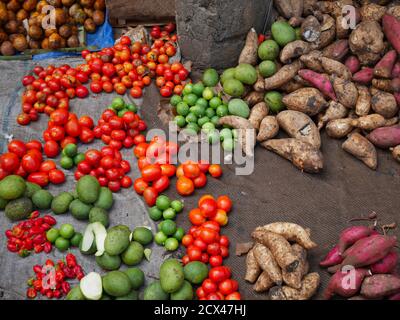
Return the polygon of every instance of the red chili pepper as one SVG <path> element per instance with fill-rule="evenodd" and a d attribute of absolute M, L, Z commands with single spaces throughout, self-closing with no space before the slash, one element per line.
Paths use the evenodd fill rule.
<path fill-rule="evenodd" d="M 84 273 L 78 273 L 76 276 L 77 279 L 80 280 L 85 276 Z"/>
<path fill-rule="evenodd" d="M 33 226 L 29 231 L 31 232 L 29 233 L 33 235 L 42 233 L 41 227 L 39 226 Z"/>
<path fill-rule="evenodd" d="M 35 245 L 34 247 L 34 251 L 35 253 L 39 253 L 43 251 L 43 249 L 44 249 L 42 245 L 41 244 L 39 245 Z"/>
<path fill-rule="evenodd" d="M 29 238 L 25 240 L 23 247 L 27 250 L 32 250 L 35 243 L 36 244 L 33 239 Z"/>
<path fill-rule="evenodd" d="M 76 275 L 74 272 L 74 270 L 72 268 L 64 267 L 63 270 L 65 277 L 70 279 L 74 279 Z"/>
<path fill-rule="evenodd" d="M 27 285 L 31 287 L 33 286 L 33 283 L 35 279 L 33 278 L 31 278 L 27 280 Z"/>
<path fill-rule="evenodd" d="M 45 263 L 45 265 L 50 266 L 54 266 L 54 264 L 53 260 L 49 259 L 47 259 Z"/>
<path fill-rule="evenodd" d="M 9 243 L 8 242 L 7 247 L 8 251 L 13 252 L 17 252 L 18 250 L 17 246 L 15 245 L 17 244 Z"/>
<path fill-rule="evenodd" d="M 47 241 L 46 240 L 46 239 L 44 235 L 43 234 L 39 234 L 35 236 L 32 241 L 33 241 L 34 244 L 42 244 Z"/>
<path fill-rule="evenodd" d="M 23 229 L 22 228 L 18 226 L 14 226 L 12 230 L 13 235 L 17 238 L 21 237 L 23 233 Z"/>
<path fill-rule="evenodd" d="M 30 219 L 34 219 L 38 217 L 39 217 L 40 213 L 40 212 L 36 210 L 37 211 L 33 211 L 30 216 Z"/>
<path fill-rule="evenodd" d="M 49 290 L 46 292 L 47 299 L 48 298 L 50 299 L 53 298 L 53 291 Z"/>
<path fill-rule="evenodd" d="M 57 265 L 59 268 L 59 269 L 63 269 L 65 265 L 64 261 L 62 260 L 58 260 Z"/>
<path fill-rule="evenodd" d="M 69 253 L 66 256 L 66 262 L 67 266 L 71 268 L 76 266 L 77 265 L 76 261 L 76 257 L 73 254 Z"/>
<path fill-rule="evenodd" d="M 40 291 L 41 295 L 43 295 L 43 296 L 47 294 L 45 293 L 49 290 L 47 289 L 41 288 Z"/>
<path fill-rule="evenodd" d="M 41 216 L 40 218 L 38 218 L 34 221 L 34 225 L 37 226 L 41 226 L 44 222 L 44 220 Z"/>
<path fill-rule="evenodd" d="M 79 265 L 75 265 L 77 266 L 73 267 L 73 273 L 76 275 L 80 273 L 83 273 L 82 267 Z"/>
<path fill-rule="evenodd" d="M 28 298 L 32 299 L 36 298 L 37 294 L 36 290 L 33 288 L 28 288 L 27 292 L 26 294 Z"/>
<path fill-rule="evenodd" d="M 70 284 L 68 282 L 64 281 L 63 283 L 62 281 L 61 287 L 64 294 L 68 294 L 70 290 Z"/>
<path fill-rule="evenodd" d="M 63 272 L 61 270 L 57 270 L 59 271 L 56 271 L 55 278 L 56 278 L 56 282 L 61 282 L 63 281 L 65 276 Z"/>
<path fill-rule="evenodd" d="M 50 253 L 52 249 L 52 244 L 49 242 L 45 242 L 43 248 L 44 248 L 44 252 L 46 253 Z"/>
<path fill-rule="evenodd" d="M 51 225 L 51 226 L 56 224 L 56 220 L 51 216 L 49 215 L 45 215 L 43 218 L 44 222 L 50 225 Z"/>
<path fill-rule="evenodd" d="M 39 291 L 43 289 L 42 286 L 42 281 L 39 279 L 33 281 L 33 286 L 35 290 Z"/>
<path fill-rule="evenodd" d="M 53 293 L 53 297 L 59 299 L 62 295 L 62 293 L 58 290 L 54 290 Z"/>
<path fill-rule="evenodd" d="M 43 223 L 41 226 L 42 231 L 44 232 L 50 229 L 51 227 L 52 226 L 47 223 Z"/>
<path fill-rule="evenodd" d="M 20 249 L 18 252 L 18 255 L 24 258 L 30 255 L 30 252 L 28 250 L 24 249 Z"/>
<path fill-rule="evenodd" d="M 13 230 L 6 230 L 5 234 L 8 239 L 10 239 L 14 237 L 14 235 L 12 231 Z"/>
<path fill-rule="evenodd" d="M 37 274 L 38 273 L 42 273 L 42 266 L 38 265 L 34 265 L 33 267 L 33 271 Z"/>

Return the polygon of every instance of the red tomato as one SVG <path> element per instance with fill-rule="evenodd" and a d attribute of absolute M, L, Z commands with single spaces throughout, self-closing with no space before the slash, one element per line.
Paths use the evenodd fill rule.
<path fill-rule="evenodd" d="M 225 258 L 229 256 L 229 249 L 227 247 L 223 246 L 220 247 L 221 251 L 221 255 L 224 259 Z"/>
<path fill-rule="evenodd" d="M 217 232 L 218 233 L 219 233 L 221 228 L 220 228 L 219 224 L 213 221 L 207 221 L 201 226 L 203 227 L 211 229 Z"/>
<path fill-rule="evenodd" d="M 27 150 L 27 148 L 24 142 L 23 141 L 14 139 L 8 145 L 8 151 L 15 154 L 21 159 L 26 152 Z"/>
<path fill-rule="evenodd" d="M 232 293 L 226 296 L 225 299 L 226 300 L 241 300 L 241 296 L 239 292 L 236 292 Z"/>
<path fill-rule="evenodd" d="M 222 169 L 220 165 L 216 164 L 211 164 L 213 165 L 210 165 L 209 169 L 209 173 L 210 173 L 212 177 L 217 178 L 219 178 L 222 174 Z"/>
<path fill-rule="evenodd" d="M 231 210 L 232 206 L 232 202 L 228 196 L 224 195 L 223 196 L 219 196 L 217 199 L 217 204 L 218 208 L 223 210 L 228 213 Z"/>
<path fill-rule="evenodd" d="M 115 149 L 116 150 L 120 150 L 122 147 L 123 146 L 121 141 L 116 140 L 112 140 L 109 142 L 109 146 Z"/>
<path fill-rule="evenodd" d="M 122 141 L 124 140 L 126 136 L 126 132 L 123 130 L 113 130 L 111 133 L 111 138 L 115 140 Z"/>
<path fill-rule="evenodd" d="M 116 71 L 115 66 L 111 63 L 105 63 L 102 67 L 102 73 L 110 78 L 116 73 Z"/>
<path fill-rule="evenodd" d="M 183 246 L 188 247 L 193 244 L 193 242 L 194 240 L 192 235 L 188 234 L 187 234 L 182 238 L 182 242 L 181 240 Z"/>
<path fill-rule="evenodd" d="M 85 144 L 92 142 L 95 138 L 94 134 L 92 130 L 86 127 L 82 127 L 81 130 L 81 132 L 79 136 L 80 141 Z"/>
<path fill-rule="evenodd" d="M 66 109 L 58 109 L 53 112 L 52 112 L 50 116 L 50 120 L 56 125 L 60 126 L 64 126 L 67 122 L 68 121 L 69 113 Z"/>
<path fill-rule="evenodd" d="M 138 98 L 142 97 L 143 93 L 141 88 L 138 86 L 134 86 L 130 91 L 130 95 L 134 98 Z"/>
<path fill-rule="evenodd" d="M 202 284 L 202 286 L 201 286 L 206 294 L 208 294 L 216 292 L 218 288 L 217 284 L 210 279 L 205 279 Z"/>
<path fill-rule="evenodd" d="M 213 230 L 209 228 L 204 228 L 202 227 L 200 231 L 200 236 L 203 241 L 209 244 L 215 242 L 217 235 L 217 233 Z"/>
<path fill-rule="evenodd" d="M 81 133 L 81 127 L 79 124 L 78 120 L 74 119 L 71 119 L 66 123 L 65 128 L 65 132 L 70 136 L 74 137 L 78 137 Z"/>
<path fill-rule="evenodd" d="M 84 174 L 89 174 L 92 169 L 92 168 L 90 164 L 87 160 L 84 160 L 80 162 L 77 166 L 78 171 L 79 171 Z"/>
<path fill-rule="evenodd" d="M 134 188 L 137 194 L 142 195 L 145 190 L 148 187 L 148 183 L 141 178 L 139 178 L 135 180 L 134 184 Z"/>
<path fill-rule="evenodd" d="M 130 46 L 131 44 L 131 39 L 127 36 L 123 36 L 120 38 L 120 42 L 119 43 L 123 45 Z"/>
<path fill-rule="evenodd" d="M 202 262 L 206 264 L 208 263 L 209 259 L 209 255 L 206 253 L 202 253 L 201 259 L 201 263 Z"/>
<path fill-rule="evenodd" d="M 113 92 L 114 88 L 112 83 L 109 81 L 104 81 L 102 87 L 102 89 L 107 93 L 109 93 Z"/>
<path fill-rule="evenodd" d="M 42 163 L 40 167 L 40 171 L 43 172 L 48 172 L 54 169 L 56 169 L 56 163 L 52 160 L 47 160 L 43 162 Z"/>
<path fill-rule="evenodd" d="M 54 169 L 48 172 L 49 181 L 54 184 L 60 184 L 64 182 L 65 182 L 65 177 L 64 172 L 58 169 Z"/>
<path fill-rule="evenodd" d="M 83 72 L 78 72 L 76 76 L 77 80 L 82 83 L 87 83 L 89 79 L 87 74 Z"/>
<path fill-rule="evenodd" d="M 199 173 L 201 174 L 197 177 L 193 179 L 194 186 L 197 188 L 201 188 L 205 186 L 207 183 L 207 179 L 206 175 L 202 172 Z"/>
<path fill-rule="evenodd" d="M 224 235 L 220 237 L 220 242 L 219 240 L 220 245 L 225 247 L 229 247 L 229 242 L 230 244 L 229 238 L 226 236 Z"/>
<path fill-rule="evenodd" d="M 120 190 L 121 186 L 121 185 L 120 181 L 109 181 L 108 184 L 108 188 L 113 192 L 118 192 Z"/>
<path fill-rule="evenodd" d="M 143 195 L 144 199 L 148 206 L 150 206 L 150 207 L 155 205 L 157 196 L 158 196 L 158 193 L 156 189 L 152 187 L 148 187 L 144 190 Z"/>
<path fill-rule="evenodd" d="M 100 186 L 105 187 L 109 186 L 108 185 L 108 179 L 106 177 L 102 176 L 101 176 L 97 178 L 100 185 Z"/>
<path fill-rule="evenodd" d="M 199 261 L 201 260 L 202 252 L 199 248 L 193 245 L 190 245 L 187 250 L 187 254 L 191 262 L 192 261 Z"/>
<path fill-rule="evenodd" d="M 143 168 L 141 172 L 142 176 L 142 177 L 145 181 L 150 182 L 158 180 L 161 176 L 162 174 L 161 169 L 159 165 L 148 165 Z"/>
<path fill-rule="evenodd" d="M 94 93 L 97 93 L 95 94 L 102 92 L 103 88 L 103 86 L 102 82 L 97 80 L 98 81 L 95 81 L 91 82 L 90 86 L 90 90 Z"/>
<path fill-rule="evenodd" d="M 77 97 L 82 99 L 88 96 L 89 95 L 89 91 L 85 86 L 81 85 L 79 86 L 77 86 L 75 92 L 76 90 L 76 95 Z"/>
<path fill-rule="evenodd" d="M 203 216 L 198 208 L 194 209 L 189 212 L 189 218 L 190 222 L 194 225 L 200 225 L 206 221 L 206 218 Z"/>
<path fill-rule="evenodd" d="M 220 255 L 221 251 L 220 249 L 220 245 L 218 243 L 214 242 L 215 243 L 210 243 L 207 247 L 207 253 L 213 256 L 215 256 Z"/>
<path fill-rule="evenodd" d="M 161 176 L 158 180 L 154 181 L 152 185 L 157 191 L 159 193 L 163 192 L 165 190 L 169 187 L 170 183 L 170 181 L 168 177 L 166 176 Z"/>
<path fill-rule="evenodd" d="M 210 166 L 211 165 L 207 162 L 209 161 L 204 160 L 200 160 L 198 163 L 199 169 L 200 167 L 201 172 L 206 173 L 207 173 Z"/>
<path fill-rule="evenodd" d="M 130 177 L 126 176 L 124 176 L 121 180 L 120 182 L 122 187 L 124 188 L 128 188 L 132 186 L 132 179 Z"/>
<path fill-rule="evenodd" d="M 192 180 L 184 176 L 179 178 L 178 179 L 176 183 L 176 188 L 179 194 L 183 196 L 187 196 L 191 195 L 194 191 L 194 184 Z"/>
<path fill-rule="evenodd" d="M 195 163 L 189 162 L 183 164 L 183 169 L 184 175 L 188 178 L 192 179 L 197 178 L 200 174 L 201 172 L 199 166 Z"/>
<path fill-rule="evenodd" d="M 18 124 L 23 126 L 28 125 L 31 121 L 29 114 L 26 113 L 22 113 L 17 116 L 17 122 Z"/>
<path fill-rule="evenodd" d="M 60 144 L 61 148 L 64 149 L 66 145 L 71 144 L 77 144 L 77 142 L 76 138 L 69 136 L 68 136 L 62 140 Z"/>
<path fill-rule="evenodd" d="M 162 97 L 170 97 L 172 95 L 173 91 L 174 90 L 170 87 L 165 85 L 166 86 L 164 86 L 160 89 L 160 93 Z"/>
<path fill-rule="evenodd" d="M 164 175 L 168 177 L 173 177 L 175 175 L 176 171 L 176 167 L 174 165 L 170 164 L 162 164 L 160 165 L 161 169 L 162 175 Z"/>
<path fill-rule="evenodd" d="M 124 160 L 123 159 L 120 163 L 120 166 L 123 171 L 125 174 L 129 172 L 130 172 L 131 168 L 130 163 L 128 161 Z"/>
<path fill-rule="evenodd" d="M 210 269 L 209 273 L 209 277 L 213 282 L 218 283 L 219 283 L 231 277 L 231 273 L 229 268 L 225 266 L 221 266 L 217 267 L 214 267 Z"/>
<path fill-rule="evenodd" d="M 109 168 L 111 169 L 107 169 L 105 173 L 108 180 L 111 181 L 116 181 L 121 179 L 121 173 L 119 169 L 115 168 Z"/>
<path fill-rule="evenodd" d="M 81 126 L 86 127 L 90 129 L 92 129 L 94 127 L 94 123 L 93 119 L 89 116 L 87 115 L 83 115 L 85 116 L 81 116 L 78 121 Z"/>
<path fill-rule="evenodd" d="M 193 241 L 193 245 L 197 247 L 202 251 L 205 251 L 207 248 L 207 243 L 204 242 L 204 241 L 199 238 L 198 238 Z"/>
<path fill-rule="evenodd" d="M 200 287 L 196 289 L 196 296 L 200 299 L 205 298 L 207 295 L 202 287 Z"/>
<path fill-rule="evenodd" d="M 63 127 L 61 126 L 55 125 L 50 128 L 49 133 L 52 140 L 56 141 L 60 141 L 64 139 L 65 135 L 65 131 Z"/>
<path fill-rule="evenodd" d="M 40 169 L 41 161 L 42 160 L 38 157 L 32 154 L 27 153 L 27 154 L 23 156 L 22 161 L 21 163 L 23 168 L 27 173 L 31 173 L 36 172 Z"/>
<path fill-rule="evenodd" d="M 213 267 L 217 267 L 222 265 L 223 261 L 223 259 L 221 255 L 216 255 L 218 256 L 210 256 L 209 261 L 210 266 Z"/>
<path fill-rule="evenodd" d="M 32 140 L 27 143 L 26 144 L 26 148 L 29 150 L 35 149 L 41 152 L 42 150 L 42 145 L 40 141 L 36 140 Z"/>
<path fill-rule="evenodd" d="M 9 172 L 13 172 L 18 169 L 20 165 L 20 161 L 18 155 L 12 152 L 7 152 L 0 156 L 0 167 L 4 170 Z"/>
<path fill-rule="evenodd" d="M 208 218 L 212 218 L 216 215 L 218 207 L 217 206 L 217 202 L 213 199 L 205 199 L 200 203 L 199 208 L 202 214 L 203 215 Z"/>
<path fill-rule="evenodd" d="M 48 158 L 55 158 L 60 152 L 60 148 L 57 142 L 53 140 L 48 140 L 50 141 L 46 141 L 44 145 L 44 152 Z"/>
<path fill-rule="evenodd" d="M 45 172 L 34 172 L 28 175 L 27 181 L 37 184 L 42 187 L 43 187 L 47 186 L 49 182 L 49 178 L 47 173 Z"/>
<path fill-rule="evenodd" d="M 89 162 L 91 166 L 96 167 L 100 164 L 100 160 L 102 159 L 102 155 L 100 151 L 93 149 L 89 149 L 91 150 L 86 151 L 85 155 L 85 159 Z"/>

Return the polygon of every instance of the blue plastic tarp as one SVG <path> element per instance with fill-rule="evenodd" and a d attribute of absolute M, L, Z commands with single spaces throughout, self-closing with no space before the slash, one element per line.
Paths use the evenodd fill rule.
<path fill-rule="evenodd" d="M 106 12 L 106 18 L 104 24 L 98 27 L 97 28 L 95 33 L 87 33 L 86 40 L 86 46 L 94 46 L 100 49 L 113 46 L 114 42 L 113 30 L 108 20 L 108 12 Z M 80 53 L 70 52 L 50 52 L 46 53 L 38 54 L 33 56 L 33 60 L 42 60 L 52 58 L 56 58 L 68 56 L 75 56 L 80 55 Z"/>

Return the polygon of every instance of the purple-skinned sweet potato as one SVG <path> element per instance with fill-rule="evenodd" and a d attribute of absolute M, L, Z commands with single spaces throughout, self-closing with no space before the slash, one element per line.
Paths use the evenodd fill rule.
<path fill-rule="evenodd" d="M 353 74 L 353 81 L 363 84 L 370 84 L 373 78 L 373 75 L 374 69 L 366 67 L 357 72 L 358 73 Z"/>
<path fill-rule="evenodd" d="M 400 61 L 399 61 L 395 63 L 393 67 L 391 76 L 392 78 L 396 78 L 400 77 Z"/>
<path fill-rule="evenodd" d="M 385 274 L 392 273 L 395 269 L 398 263 L 398 253 L 394 250 L 393 250 L 387 254 L 384 258 L 370 266 L 370 269 L 373 274 Z"/>
<path fill-rule="evenodd" d="M 340 254 L 338 245 L 336 245 L 326 256 L 323 261 L 320 262 L 320 266 L 324 267 L 328 267 L 336 265 L 341 264 L 343 260 L 343 258 Z"/>
<path fill-rule="evenodd" d="M 337 100 L 336 95 L 331 82 L 328 76 L 323 74 L 320 74 L 311 70 L 307 69 L 303 69 L 298 71 L 298 75 L 308 82 L 309 83 L 314 87 L 318 89 L 326 96 L 330 98 L 335 101 Z"/>
<path fill-rule="evenodd" d="M 343 254 L 343 253 L 348 247 L 356 242 L 361 239 L 367 237 L 371 235 L 372 229 L 366 226 L 352 226 L 345 229 L 341 232 L 339 239 L 338 247 L 339 251 L 339 254 Z"/>
<path fill-rule="evenodd" d="M 396 276 L 387 274 L 377 274 L 372 276 L 365 279 L 362 284 L 361 289 L 361 294 L 367 298 L 374 299 L 381 298 L 395 294 L 400 292 L 400 278 Z"/>
<path fill-rule="evenodd" d="M 400 292 L 398 293 L 397 293 L 389 297 L 389 300 L 398 301 L 400 301 Z"/>
<path fill-rule="evenodd" d="M 345 64 L 352 74 L 354 74 L 360 70 L 360 62 L 357 56 L 351 55 L 346 59 L 344 64 Z"/>
<path fill-rule="evenodd" d="M 396 50 L 392 50 L 388 52 L 387 52 L 379 62 L 375 65 L 374 70 L 374 76 L 381 78 L 390 78 L 392 73 L 393 68 L 397 58 L 397 54 Z"/>
<path fill-rule="evenodd" d="M 339 270 L 332 276 L 329 282 L 327 287 L 323 293 L 324 299 L 331 299 L 334 295 L 338 295 L 347 298 L 354 296 L 358 293 L 365 277 L 371 274 L 367 269 L 354 269 L 347 272 Z"/>
<path fill-rule="evenodd" d="M 400 52 L 400 20 L 399 20 L 395 17 L 394 16 L 389 14 L 385 14 L 382 20 L 382 24 L 384 33 L 387 39 L 393 47 L 399 54 Z"/>
<path fill-rule="evenodd" d="M 396 126 L 378 128 L 374 130 L 369 134 L 367 135 L 367 139 L 373 143 L 376 146 L 380 148 L 385 149 L 393 147 L 400 145 L 400 126 L 396 124 Z"/>

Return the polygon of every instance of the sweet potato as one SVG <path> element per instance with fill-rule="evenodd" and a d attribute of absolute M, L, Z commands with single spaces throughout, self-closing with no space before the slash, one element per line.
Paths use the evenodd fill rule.
<path fill-rule="evenodd" d="M 342 263 L 343 259 L 339 252 L 339 247 L 337 246 L 335 246 L 326 256 L 319 264 L 323 267 L 328 267 L 336 265 Z"/>
<path fill-rule="evenodd" d="M 303 21 L 301 25 L 301 32 L 302 38 L 306 41 L 310 43 L 312 43 L 316 41 L 320 38 L 321 34 L 321 25 L 317 18 L 313 15 L 308 15 Z"/>
<path fill-rule="evenodd" d="M 363 238 L 367 237 L 372 234 L 372 229 L 366 226 L 360 225 L 362 226 L 352 226 L 345 229 L 341 232 L 339 239 L 338 245 L 339 253 L 342 254 L 345 250 L 346 249 L 357 241 Z"/>
<path fill-rule="evenodd" d="M 272 282 L 278 285 L 281 285 L 283 280 L 282 276 L 282 272 L 274 256 L 270 250 L 264 245 L 260 243 L 256 243 L 253 249 L 254 256 L 258 264 L 263 271 L 267 273 Z M 262 240 L 256 238 L 257 242 L 258 241 Z"/>
<path fill-rule="evenodd" d="M 364 278 L 370 274 L 367 269 L 354 269 L 348 272 L 343 272 L 342 270 L 338 270 L 331 278 L 326 289 L 323 294 L 324 298 L 328 300 L 332 298 L 336 294 L 341 296 L 347 298 L 351 297 L 358 293 L 361 287 Z"/>
<path fill-rule="evenodd" d="M 348 29 L 346 25 L 345 28 L 342 22 L 343 22 L 343 18 L 342 16 L 338 16 L 334 19 L 336 19 L 336 38 L 339 39 L 344 39 L 348 38 L 349 31 L 349 27 Z"/>
<path fill-rule="evenodd" d="M 396 276 L 392 275 L 384 274 L 376 274 L 369 277 L 364 280 L 361 287 L 361 294 L 366 297 L 373 299 L 380 298 L 392 295 L 400 292 L 400 278 Z"/>
<path fill-rule="evenodd" d="M 400 301 L 400 293 L 395 293 L 397 294 L 392 295 L 387 299 L 389 300 L 396 301 Z"/>
<path fill-rule="evenodd" d="M 397 146 L 391 150 L 393 158 L 398 162 L 400 163 L 400 145 Z"/>
<path fill-rule="evenodd" d="M 317 247 L 316 243 L 312 241 L 306 229 L 299 225 L 294 223 L 286 222 L 277 222 L 269 224 L 257 228 L 256 231 L 263 231 L 272 232 L 283 236 L 286 240 L 297 243 L 301 246 L 308 250 Z"/>
<path fill-rule="evenodd" d="M 247 35 L 245 45 L 239 57 L 238 65 L 239 64 L 244 63 L 254 65 L 256 65 L 258 57 L 257 50 L 258 52 L 258 37 L 257 33 L 254 28 L 252 28 Z"/>
<path fill-rule="evenodd" d="M 356 85 L 358 92 L 358 97 L 357 102 L 355 108 L 355 113 L 359 116 L 365 116 L 369 114 L 371 107 L 371 96 L 369 91 L 367 87 L 362 85 L 357 84 L 359 85 Z"/>
<path fill-rule="evenodd" d="M 396 50 L 390 50 L 390 51 L 386 53 L 380 61 L 375 65 L 374 70 L 374 76 L 381 78 L 390 78 L 392 73 L 393 68 L 397 58 L 397 54 Z"/>
<path fill-rule="evenodd" d="M 320 74 L 308 69 L 301 69 L 303 70 L 299 70 L 298 75 L 308 82 L 309 83 L 315 88 L 319 90 L 326 96 L 335 101 L 336 101 L 336 95 L 333 88 L 332 84 L 330 81 L 329 77 L 323 74 Z"/>
<path fill-rule="evenodd" d="M 382 22 L 383 31 L 387 39 L 393 47 L 399 54 L 400 52 L 400 20 L 399 20 L 395 17 L 394 16 L 389 14 L 385 14 L 383 17 Z"/>
<path fill-rule="evenodd" d="M 304 18 L 300 17 L 293 17 L 287 22 L 293 27 L 299 27 L 302 23 L 304 20 Z"/>
<path fill-rule="evenodd" d="M 345 65 L 352 74 L 353 74 L 359 71 L 361 67 L 359 59 L 356 56 L 352 55 L 345 60 Z"/>
<path fill-rule="evenodd" d="M 248 253 L 246 257 L 246 271 L 245 280 L 251 283 L 254 283 L 257 279 L 262 271 L 262 270 L 257 261 L 254 255 L 254 251 L 252 248 Z"/>
<path fill-rule="evenodd" d="M 253 86 L 254 91 L 260 92 L 264 92 L 264 79 L 262 75 L 260 73 L 258 69 L 257 70 L 257 80 L 255 84 Z"/>
<path fill-rule="evenodd" d="M 386 11 L 386 7 L 375 3 L 368 3 L 363 5 L 360 9 L 360 13 L 362 21 L 376 21 L 380 22 Z"/>
<path fill-rule="evenodd" d="M 325 114 L 321 115 L 318 122 L 318 129 L 322 129 L 326 123 L 332 120 L 339 119 L 346 117 L 348 113 L 348 109 L 341 104 L 332 100 L 331 100 L 327 109 L 326 110 Z"/>
<path fill-rule="evenodd" d="M 253 287 L 254 290 L 259 293 L 264 292 L 268 290 L 276 284 L 272 281 L 267 272 L 263 271 L 259 276 Z"/>
<path fill-rule="evenodd" d="M 367 137 L 369 141 L 370 141 L 376 146 L 380 148 L 385 149 L 392 147 L 396 147 L 396 146 L 400 145 L 400 126 L 396 125 L 397 126 L 378 128 L 372 131 Z"/>
<path fill-rule="evenodd" d="M 289 0 L 291 1 L 291 5 L 293 14 L 293 17 L 302 17 L 304 5 L 303 0 Z"/>
<path fill-rule="evenodd" d="M 345 137 L 353 130 L 352 121 L 354 119 L 348 118 L 344 118 L 342 119 L 335 119 L 328 122 L 326 126 L 326 131 L 329 137 L 336 139 L 340 139 Z"/>
<path fill-rule="evenodd" d="M 320 59 L 322 56 L 322 52 L 320 51 L 315 50 L 307 54 L 303 55 L 300 57 L 300 61 L 308 68 L 314 71 L 319 73 L 323 73 L 324 71 Z"/>
<path fill-rule="evenodd" d="M 312 48 L 315 49 L 322 49 L 326 47 L 332 43 L 334 41 L 336 32 L 335 19 L 328 14 L 323 14 L 322 16 L 321 29 L 321 34 L 317 41 L 316 41 L 312 44 Z"/>
<path fill-rule="evenodd" d="M 344 256 L 345 258 L 341 265 L 343 266 L 350 265 L 356 268 L 370 265 L 382 259 L 390 252 L 397 242 L 397 238 L 394 236 L 387 236 L 378 234 L 380 235 L 373 235 L 359 240 L 345 252 Z"/>
<path fill-rule="evenodd" d="M 324 69 L 327 73 L 331 75 L 334 74 L 345 80 L 349 80 L 352 78 L 352 74 L 348 68 L 343 64 L 340 62 L 330 58 L 322 57 L 321 59 L 321 63 Z"/>
<path fill-rule="evenodd" d="M 283 286 L 282 289 L 284 295 L 287 301 L 288 300 L 309 300 L 316 292 L 319 286 L 320 282 L 320 277 L 318 273 L 311 273 L 307 275 L 306 275 L 301 283 L 301 287 L 297 290 L 294 288 L 287 286 Z"/>
<path fill-rule="evenodd" d="M 370 266 L 370 269 L 373 274 L 386 274 L 391 273 L 396 269 L 398 262 L 399 259 L 398 254 L 395 250 L 393 250 L 387 254 L 384 258 Z"/>
<path fill-rule="evenodd" d="M 276 118 L 278 122 L 280 128 L 284 130 L 290 137 L 298 139 L 309 143 L 315 147 L 319 149 L 321 145 L 321 140 L 318 128 L 316 126 L 310 117 L 305 114 L 301 112 L 291 110 L 287 110 L 279 113 Z"/>
<path fill-rule="evenodd" d="M 291 93 L 295 91 L 304 87 L 305 86 L 301 83 L 295 80 L 295 78 L 294 78 L 282 86 L 280 88 L 281 91 L 285 93 Z"/>
<path fill-rule="evenodd" d="M 367 85 L 367 84 L 371 83 L 371 82 L 373 78 L 373 69 L 371 68 L 365 67 L 353 75 L 353 81 L 363 84 Z"/>
<path fill-rule="evenodd" d="M 287 300 L 285 295 L 283 292 L 282 287 L 278 286 L 274 286 L 276 287 L 272 287 L 269 292 L 269 299 L 272 300 L 278 301 L 281 300 Z"/>
<path fill-rule="evenodd" d="M 248 103 L 249 107 L 252 107 L 257 104 L 264 101 L 264 92 L 261 92 L 253 91 L 249 93 L 248 93 L 243 100 Z"/>
<path fill-rule="evenodd" d="M 236 244 L 235 253 L 236 257 L 237 256 L 247 255 L 252 248 L 253 248 L 254 244 L 254 242 L 250 241 L 252 242 L 238 243 Z"/>
<path fill-rule="evenodd" d="M 274 0 L 274 6 L 278 11 L 281 15 L 287 19 L 289 19 L 294 16 L 293 12 L 293 8 L 292 5 L 291 0 Z"/>
<path fill-rule="evenodd" d="M 394 92 L 399 90 L 399 83 L 400 85 L 398 78 L 394 79 L 373 79 L 372 82 L 372 86 L 377 89 L 381 91 L 389 92 L 390 93 L 394 93 Z"/>
<path fill-rule="evenodd" d="M 371 102 L 371 106 L 374 111 L 379 114 L 388 119 L 393 117 L 397 114 L 399 110 L 395 97 L 391 94 L 386 92 L 380 91 L 379 91 L 372 97 Z"/>
<path fill-rule="evenodd" d="M 299 265 L 295 271 L 291 272 L 287 272 L 284 270 L 282 270 L 282 276 L 284 283 L 285 283 L 289 286 L 296 289 L 300 289 L 302 285 L 302 281 L 303 277 L 307 274 L 306 268 L 307 260 L 307 251 L 303 247 L 296 243 L 292 245 L 292 250 L 295 256 L 297 256 L 297 257 L 299 261 Z"/>
<path fill-rule="evenodd" d="M 293 110 L 297 111 L 302 112 L 310 116 L 313 116 L 317 114 L 325 107 L 326 107 L 327 103 L 323 96 L 319 90 L 314 88 L 303 88 L 298 90 L 283 97 L 282 102 L 289 110 Z"/>
<path fill-rule="evenodd" d="M 314 13 L 316 4 L 317 4 L 318 0 L 304 0 L 303 3 L 303 14 L 304 16 L 311 15 Z"/>
<path fill-rule="evenodd" d="M 346 39 L 342 39 L 336 41 L 328 46 L 323 50 L 322 54 L 324 57 L 338 61 L 341 61 L 347 54 L 349 50 L 348 40 Z"/>
<path fill-rule="evenodd" d="M 280 55 L 280 61 L 285 64 L 290 62 L 292 60 L 301 56 L 301 55 L 309 53 L 311 51 L 311 47 L 310 44 L 304 41 L 300 40 L 296 40 L 288 44 L 281 50 Z"/>
<path fill-rule="evenodd" d="M 297 60 L 292 63 L 284 66 L 280 69 L 272 76 L 268 78 L 265 79 L 265 90 L 267 91 L 277 89 L 291 80 L 303 66 L 303 64 L 298 60 Z"/>
<path fill-rule="evenodd" d="M 261 102 L 257 104 L 251 109 L 250 115 L 248 119 L 254 128 L 258 130 L 260 128 L 260 124 L 263 119 L 268 115 L 269 110 L 267 105 L 265 102 Z"/>
<path fill-rule="evenodd" d="M 261 143 L 261 145 L 267 149 L 276 153 L 282 157 L 290 161 L 299 169 L 306 172 L 311 173 L 316 173 L 320 172 L 323 168 L 323 157 L 321 152 L 310 144 L 301 140 L 292 138 L 286 139 L 272 139 Z"/>
<path fill-rule="evenodd" d="M 400 77 L 400 61 L 397 61 L 394 65 L 393 67 L 391 76 L 392 78 L 396 78 Z"/>
<path fill-rule="evenodd" d="M 394 117 L 390 119 L 386 119 L 385 127 L 391 127 L 398 124 L 399 122 L 399 117 L 395 116 L 397 117 Z"/>
<path fill-rule="evenodd" d="M 252 237 L 259 242 L 269 249 L 276 261 L 279 266 L 284 270 L 288 272 L 292 272 L 296 270 L 299 265 L 299 259 L 295 256 L 289 243 L 283 236 L 271 232 L 267 232 L 263 230 L 256 230 L 252 233 Z M 258 261 L 256 252 L 255 250 L 255 254 L 257 261 Z M 263 271 L 269 272 L 269 270 L 265 270 Z"/>
<path fill-rule="evenodd" d="M 260 125 L 259 130 L 257 137 L 257 141 L 262 142 L 273 138 L 278 134 L 279 130 L 279 125 L 277 121 L 275 116 L 267 116 L 261 121 Z"/>
<path fill-rule="evenodd" d="M 363 116 L 352 120 L 351 125 L 358 128 L 365 130 L 372 130 L 385 126 L 386 122 L 386 119 L 382 116 L 378 114 L 368 114 L 370 115 Z"/>
<path fill-rule="evenodd" d="M 333 85 L 338 101 L 346 107 L 352 109 L 356 106 L 358 98 L 358 92 L 357 88 L 353 82 L 345 79 L 334 76 L 333 79 Z"/>
<path fill-rule="evenodd" d="M 377 153 L 374 145 L 370 142 L 363 136 L 358 133 L 354 133 L 349 136 L 349 138 L 342 144 L 342 148 L 347 152 L 351 154 L 361 161 L 371 169 L 375 170 L 377 166 Z"/>

